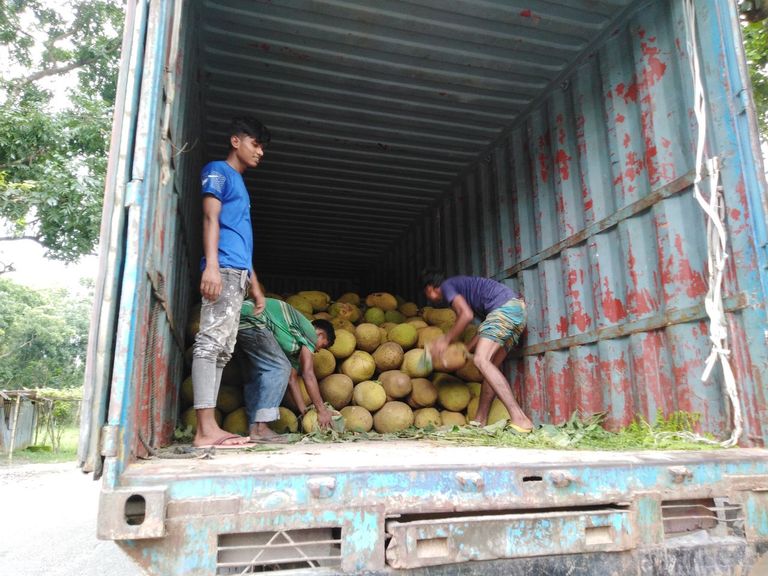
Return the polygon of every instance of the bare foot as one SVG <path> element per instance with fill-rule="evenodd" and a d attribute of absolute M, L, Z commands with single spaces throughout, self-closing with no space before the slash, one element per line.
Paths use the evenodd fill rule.
<path fill-rule="evenodd" d="M 241 446 L 250 443 L 250 439 L 236 434 L 232 434 L 221 429 L 221 434 L 214 436 L 196 436 L 193 442 L 193 446 L 198 447 L 217 447 L 222 448 L 234 446 Z"/>
<path fill-rule="evenodd" d="M 266 423 L 261 422 L 250 425 L 250 441 L 272 440 L 283 437 L 281 435 L 276 433 L 268 427 Z"/>

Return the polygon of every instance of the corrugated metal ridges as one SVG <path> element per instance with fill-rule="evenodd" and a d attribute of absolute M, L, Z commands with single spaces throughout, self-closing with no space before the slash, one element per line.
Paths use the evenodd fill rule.
<path fill-rule="evenodd" d="M 250 113 L 260 117 L 273 131 L 275 137 L 262 166 L 245 177 L 253 198 L 257 271 L 262 273 L 328 277 L 360 275 L 384 261 L 385 252 L 437 200 L 495 138 L 603 31 L 631 0 L 546 2 L 488 1 L 280 1 L 222 0 L 205 2 L 201 17 L 201 52 L 207 152 L 211 158 L 226 154 L 224 127 L 232 115 Z"/>

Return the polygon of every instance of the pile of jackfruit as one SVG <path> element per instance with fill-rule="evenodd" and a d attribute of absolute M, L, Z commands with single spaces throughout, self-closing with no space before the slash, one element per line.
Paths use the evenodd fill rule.
<path fill-rule="evenodd" d="M 331 406 L 346 431 L 357 432 L 398 433 L 413 427 L 425 429 L 465 425 L 475 418 L 482 378 L 465 346 L 476 335 L 476 326 L 470 323 L 458 342 L 452 343 L 440 358 L 425 358 L 425 348 L 451 328 L 457 319 L 451 308 L 420 307 L 386 292 L 371 293 L 364 299 L 354 293 L 346 293 L 333 300 L 325 291 L 300 291 L 284 298 L 268 292 L 267 297 L 283 299 L 311 320 L 319 318 L 329 320 L 335 328 L 336 339 L 332 347 L 314 353 L 314 370 L 323 400 Z M 224 370 L 216 410 L 217 421 L 227 432 L 248 435 L 248 419 L 244 408 L 242 372 L 237 353 Z M 302 432 L 309 434 L 317 431 L 317 413 L 311 408 L 301 419 L 290 393 L 286 392 L 280 409 L 280 419 L 269 425 L 277 433 Z M 180 387 L 181 426 L 193 430 L 196 426 L 191 377 L 187 377 Z M 500 400 L 495 398 L 490 409 L 488 425 L 510 417 Z M 187 340 L 191 343 L 199 325 L 199 307 L 195 307 L 187 328 Z M 306 406 L 312 406 L 303 379 L 298 379 Z M 191 345 L 186 354 L 187 366 L 191 366 Z"/>

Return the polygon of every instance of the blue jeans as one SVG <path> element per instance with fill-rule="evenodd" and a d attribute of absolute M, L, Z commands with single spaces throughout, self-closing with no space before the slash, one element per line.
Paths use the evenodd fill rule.
<path fill-rule="evenodd" d="M 267 422 L 279 419 L 279 407 L 286 390 L 291 371 L 291 365 L 285 353 L 280 347 L 270 330 L 252 327 L 238 331 L 238 343 L 241 353 L 240 357 L 243 375 L 245 407 L 250 423 Z"/>

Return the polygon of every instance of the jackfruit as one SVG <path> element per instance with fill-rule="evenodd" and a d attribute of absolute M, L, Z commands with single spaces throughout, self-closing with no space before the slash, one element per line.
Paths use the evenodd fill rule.
<path fill-rule="evenodd" d="M 465 344 L 456 342 L 449 345 L 440 356 L 432 356 L 433 369 L 442 371 L 451 372 L 459 369 L 465 364 L 467 357 Z"/>
<path fill-rule="evenodd" d="M 398 307 L 398 311 L 407 318 L 416 316 L 418 313 L 418 307 L 415 303 L 411 302 L 406 302 Z"/>
<path fill-rule="evenodd" d="M 378 326 L 385 322 L 385 312 L 381 308 L 375 307 L 370 307 L 365 311 L 364 318 L 365 322 L 374 324 Z"/>
<path fill-rule="evenodd" d="M 402 365 L 401 370 L 413 378 L 421 377 L 425 377 L 431 372 L 431 368 L 425 360 L 425 351 L 419 348 L 415 348 L 405 352 Z"/>
<path fill-rule="evenodd" d="M 466 419 L 463 413 L 446 410 L 442 410 L 440 414 L 442 421 L 442 427 L 462 426 L 466 425 Z"/>
<path fill-rule="evenodd" d="M 420 348 L 424 348 L 428 344 L 439 338 L 440 338 L 444 335 L 443 331 L 439 327 L 433 326 L 427 326 L 429 327 L 418 329 L 418 341 L 417 346 Z"/>
<path fill-rule="evenodd" d="M 362 407 L 373 413 L 380 409 L 387 402 L 387 396 L 384 388 L 381 383 L 377 381 L 366 380 L 355 385 L 353 392 L 353 403 Z"/>
<path fill-rule="evenodd" d="M 371 353 L 378 348 L 381 342 L 381 334 L 379 328 L 374 324 L 365 322 L 359 325 L 355 329 L 355 336 L 357 344 L 356 349 Z"/>
<path fill-rule="evenodd" d="M 389 370 L 379 374 L 379 379 L 388 397 L 397 399 L 405 397 L 410 393 L 412 389 L 411 378 L 405 373 L 399 370 Z"/>
<path fill-rule="evenodd" d="M 221 410 L 224 414 L 228 414 L 243 406 L 243 388 L 221 384 L 219 391 L 216 407 Z"/>
<path fill-rule="evenodd" d="M 447 410 L 457 412 L 464 410 L 467 406 L 471 398 L 470 392 L 467 386 L 463 383 L 441 383 L 438 387 L 438 399 L 441 405 Z"/>
<path fill-rule="evenodd" d="M 429 407 L 423 408 L 414 411 L 414 424 L 416 428 L 424 429 L 430 426 L 436 428 L 442 426 L 442 419 L 439 411 L 434 408 Z"/>
<path fill-rule="evenodd" d="M 351 356 L 344 360 L 341 366 L 341 371 L 352 379 L 356 383 L 370 379 L 374 374 L 376 367 L 374 359 L 369 353 L 357 349 Z"/>
<path fill-rule="evenodd" d="M 353 304 L 341 302 L 336 302 L 329 306 L 328 312 L 335 318 L 340 318 L 348 320 L 353 323 L 358 321 L 360 318 L 360 309 Z"/>
<path fill-rule="evenodd" d="M 246 436 L 249 435 L 249 427 L 248 418 L 244 408 L 241 407 L 227 415 L 224 419 L 222 426 L 223 429 L 233 434 L 238 434 L 242 436 Z"/>
<path fill-rule="evenodd" d="M 397 300 L 393 295 L 386 292 L 378 292 L 367 295 L 366 304 L 369 307 L 377 307 L 385 311 L 392 310 L 396 310 L 398 306 Z"/>
<path fill-rule="evenodd" d="M 298 294 L 293 294 L 286 299 L 286 302 L 295 308 L 299 311 L 305 314 L 311 315 L 313 312 L 313 308 L 311 303 L 309 300 Z"/>
<path fill-rule="evenodd" d="M 352 304 L 356 306 L 360 304 L 361 299 L 359 295 L 352 292 L 348 292 L 337 298 L 337 302 L 348 303 Z"/>
<path fill-rule="evenodd" d="M 317 423 L 317 413 L 313 406 L 313 409 L 308 410 L 302 418 L 301 424 L 303 432 L 307 434 L 318 431 L 319 427 Z M 345 428 L 344 419 L 340 412 L 332 409 L 331 429 L 340 433 L 344 432 Z"/>
<path fill-rule="evenodd" d="M 192 406 L 183 412 L 180 419 L 183 427 L 191 427 L 192 433 L 196 433 L 197 422 L 196 411 Z M 219 409 L 214 409 L 214 418 L 218 425 L 221 426 L 223 422 L 224 417 L 222 413 Z"/>
<path fill-rule="evenodd" d="M 331 374 L 320 380 L 319 385 L 321 395 L 324 401 L 330 404 L 338 410 L 348 405 L 351 401 L 354 386 L 351 378 L 344 374 Z"/>
<path fill-rule="evenodd" d="M 374 428 L 377 432 L 382 434 L 400 432 L 410 427 L 414 421 L 414 417 L 412 409 L 405 403 L 398 401 L 392 401 L 387 403 L 373 416 L 374 424 Z"/>
<path fill-rule="evenodd" d="M 392 328 L 388 332 L 388 338 L 389 340 L 398 344 L 405 350 L 411 349 L 416 343 L 418 339 L 417 329 L 411 323 L 402 323 Z"/>
<path fill-rule="evenodd" d="M 345 359 L 353 353 L 357 344 L 356 338 L 354 334 L 344 329 L 335 330 L 335 343 L 328 349 L 336 359 Z"/>
<path fill-rule="evenodd" d="M 186 328 L 186 338 L 188 343 L 194 342 L 196 334 L 199 330 L 201 309 L 201 304 L 197 303 L 190 311 L 189 317 Z"/>
<path fill-rule="evenodd" d="M 402 323 L 406 320 L 405 316 L 398 311 L 395 310 L 385 311 L 385 322 Z"/>
<path fill-rule="evenodd" d="M 362 406 L 347 406 L 342 409 L 341 412 L 345 422 L 345 429 L 354 432 L 367 432 L 371 430 L 373 426 L 373 418 L 370 412 Z"/>
<path fill-rule="evenodd" d="M 280 434 L 293 433 L 298 431 L 298 420 L 295 414 L 290 410 L 281 406 L 279 409 L 279 419 L 268 423 L 269 428 L 275 432 Z"/>
<path fill-rule="evenodd" d="M 489 411 L 487 424 L 490 425 L 502 420 L 510 420 L 510 415 L 506 408 L 501 401 L 497 398 L 495 398 L 492 403 Z"/>
<path fill-rule="evenodd" d="M 331 321 L 332 324 L 336 330 L 342 329 L 354 334 L 355 330 L 355 325 L 347 319 L 338 317 L 334 317 Z"/>
<path fill-rule="evenodd" d="M 194 404 L 194 397 L 192 376 L 188 376 L 182 383 L 180 387 L 180 391 L 179 395 L 180 397 L 182 410 Z"/>
<path fill-rule="evenodd" d="M 442 325 L 447 325 L 452 326 L 456 320 L 456 314 L 454 310 L 450 308 L 424 308 L 423 317 L 428 324 L 435 326 Z"/>
<path fill-rule="evenodd" d="M 395 342 L 387 342 L 380 345 L 374 352 L 372 356 L 376 364 L 377 369 L 381 372 L 398 369 L 402 363 L 404 352 L 401 346 Z"/>
<path fill-rule="evenodd" d="M 312 306 L 313 312 L 321 312 L 327 310 L 330 302 L 330 297 L 327 293 L 320 291 L 301 291 L 297 293 L 309 301 Z"/>
<path fill-rule="evenodd" d="M 414 378 L 411 380 L 412 390 L 409 399 L 409 404 L 415 405 L 418 407 L 429 407 L 434 405 L 438 397 L 438 391 L 435 385 L 429 380 L 425 378 Z"/>
<path fill-rule="evenodd" d="M 336 359 L 332 353 L 327 349 L 318 349 L 313 356 L 313 364 L 315 376 L 319 380 L 333 373 L 336 368 Z"/>

